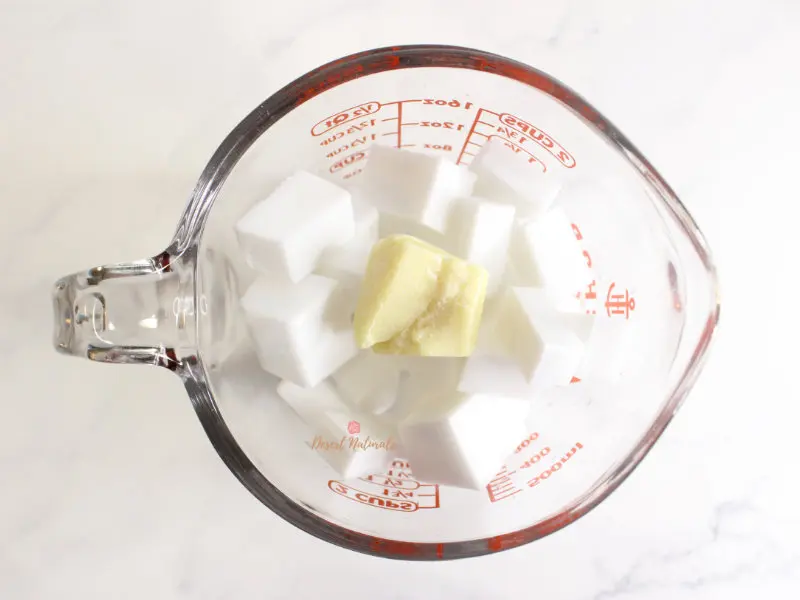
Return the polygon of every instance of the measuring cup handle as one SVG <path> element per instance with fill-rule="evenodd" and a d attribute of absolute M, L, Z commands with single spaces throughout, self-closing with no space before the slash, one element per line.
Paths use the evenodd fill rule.
<path fill-rule="evenodd" d="M 175 259 L 168 250 L 151 258 L 132 262 L 101 266 L 61 278 L 55 283 L 53 291 L 55 349 L 65 354 L 85 357 L 93 361 L 130 364 L 149 364 L 176 370 L 181 366 L 181 357 L 188 348 L 194 348 L 194 311 L 188 309 L 194 306 L 193 271 L 187 261 Z"/>

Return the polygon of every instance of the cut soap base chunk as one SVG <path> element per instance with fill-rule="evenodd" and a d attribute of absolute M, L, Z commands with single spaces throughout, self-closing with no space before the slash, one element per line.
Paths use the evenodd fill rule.
<path fill-rule="evenodd" d="M 381 211 L 410 218 L 434 230 L 441 232 L 445 230 L 451 202 L 458 197 L 471 195 L 476 176 L 468 170 L 445 159 L 379 145 L 375 145 L 370 148 L 367 162 L 359 183 L 359 196 L 371 202 Z"/>
<path fill-rule="evenodd" d="M 426 357 L 416 357 L 407 356 L 398 358 L 401 364 L 396 400 L 393 406 L 382 415 L 385 419 L 401 422 L 419 410 L 428 407 L 438 398 L 447 396 L 455 390 L 464 364 L 464 358 Z"/>
<path fill-rule="evenodd" d="M 353 209 L 355 224 L 355 232 L 352 238 L 346 243 L 340 246 L 329 247 L 323 251 L 317 265 L 316 273 L 339 280 L 349 285 L 355 285 L 364 274 L 372 246 L 378 240 L 378 211 L 372 206 L 360 201 L 353 200 Z"/>
<path fill-rule="evenodd" d="M 352 302 L 338 282 L 318 275 L 310 275 L 298 284 L 276 281 L 263 277 L 256 280 L 242 298 L 241 303 L 259 361 L 263 369 L 277 376 L 311 388 L 328 376 L 358 352 L 349 320 Z"/>
<path fill-rule="evenodd" d="M 505 271 L 515 213 L 515 206 L 488 201 L 482 198 L 471 197 L 455 199 L 451 212 L 447 234 L 447 249 L 457 256 L 467 261 L 484 267 L 489 274 L 487 291 L 492 294 L 500 284 Z"/>
<path fill-rule="evenodd" d="M 575 332 L 560 319 L 558 314 L 553 308 L 544 290 L 536 288 L 511 288 L 507 294 L 498 318 L 498 331 L 507 349 L 516 359 L 528 382 L 535 387 L 543 388 L 568 384 L 578 367 L 583 355 L 583 345 Z"/>
<path fill-rule="evenodd" d="M 531 405 L 527 400 L 489 395 L 469 395 L 452 393 L 439 398 L 425 410 L 416 414 L 399 425 L 400 439 L 411 467 L 417 478 L 422 481 L 472 489 L 482 489 L 502 467 L 504 462 L 527 432 L 525 421 Z"/>
<path fill-rule="evenodd" d="M 467 360 L 458 385 L 459 391 L 474 393 L 495 393 L 528 398 L 534 393 L 553 387 L 567 385 L 577 373 L 584 354 L 582 336 L 588 334 L 593 317 L 556 312 L 543 290 L 532 288 L 510 288 L 499 302 L 479 333 L 479 344 L 475 353 Z"/>
<path fill-rule="evenodd" d="M 331 375 L 337 389 L 347 403 L 359 410 L 375 415 L 383 414 L 390 410 L 395 404 L 397 397 L 402 364 L 394 357 L 377 355 L 371 352 L 362 352 Z"/>
<path fill-rule="evenodd" d="M 517 286 L 544 288 L 559 308 L 568 309 L 576 304 L 576 294 L 584 291 L 593 279 L 589 264 L 590 259 L 585 256 L 573 230 L 571 222 L 561 208 L 554 208 L 536 220 L 518 222 L 513 235 L 510 252 L 512 271 L 511 283 Z"/>
<path fill-rule="evenodd" d="M 264 200 L 252 207 L 237 223 L 235 227 L 238 240 L 246 261 L 254 270 L 277 279 L 282 278 L 298 282 L 313 271 L 326 247 L 342 245 L 353 237 L 355 229 L 351 196 L 348 191 L 312 174 L 300 171 L 286 179 Z"/>
<path fill-rule="evenodd" d="M 482 313 L 488 275 L 482 267 L 469 264 L 431 245 L 410 236 L 393 236 L 382 240 L 373 248 L 355 312 L 354 326 L 357 343 L 363 348 L 372 346 L 376 352 L 428 356 L 467 356 L 473 351 Z"/>
<path fill-rule="evenodd" d="M 282 380 L 277 387 L 277 393 L 298 415 L 304 421 L 313 428 L 316 424 L 316 420 L 319 414 L 328 411 L 344 411 L 346 407 L 336 390 L 330 383 L 324 381 L 313 387 L 305 388 L 287 380 Z"/>

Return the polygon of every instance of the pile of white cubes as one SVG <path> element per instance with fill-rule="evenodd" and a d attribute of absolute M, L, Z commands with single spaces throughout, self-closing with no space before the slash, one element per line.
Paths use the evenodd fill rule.
<path fill-rule="evenodd" d="M 579 305 L 576 295 L 592 278 L 567 216 L 553 204 L 559 193 L 559 183 L 533 175 L 527 162 L 514 161 L 510 150 L 494 140 L 484 146 L 469 168 L 430 155 L 376 145 L 371 148 L 364 170 L 351 190 L 301 170 L 284 180 L 267 198 L 252 207 L 235 225 L 243 258 L 259 275 L 240 300 L 261 367 L 279 378 L 278 393 L 321 440 L 339 440 L 353 435 L 352 422 L 357 422 L 359 440 L 393 441 L 393 451 L 370 449 L 315 450 L 341 477 L 348 478 L 383 472 L 394 457 L 406 458 L 419 481 L 476 489 L 486 486 L 527 433 L 525 420 L 538 391 L 569 384 L 583 359 L 585 342 L 594 322 Z M 396 233 L 409 233 L 488 270 L 490 279 L 477 350 L 467 359 L 390 356 L 357 349 L 352 328 L 353 312 L 371 248 L 380 237 Z"/>

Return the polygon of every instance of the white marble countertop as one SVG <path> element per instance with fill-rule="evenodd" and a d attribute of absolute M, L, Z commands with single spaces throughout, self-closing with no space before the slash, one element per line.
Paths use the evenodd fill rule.
<path fill-rule="evenodd" d="M 800 522 L 794 461 L 800 408 L 797 378 L 797 188 L 800 87 L 795 58 L 800 55 L 800 5 L 789 0 L 645 3 L 635 0 L 544 2 L 459 0 L 354 3 L 337 0 L 290 2 L 198 1 L 70 2 L 5 0 L 0 9 L 0 250 L 5 257 L 0 302 L 0 599 L 277 598 L 496 599 L 535 597 L 557 600 L 736 600 L 800 596 Z M 165 370 L 101 365 L 57 355 L 51 348 L 50 286 L 56 277 L 91 265 L 148 256 L 167 240 L 193 182 L 218 142 L 242 116 L 287 80 L 333 57 L 368 47 L 426 41 L 483 47 L 536 65 L 580 91 L 624 131 L 676 188 L 715 249 L 723 288 L 722 327 L 705 372 L 678 417 L 640 468 L 609 500 L 575 525 L 530 546 L 484 558 L 435 564 L 404 563 L 365 557 L 324 544 L 290 527 L 257 502 L 228 472 L 206 440 L 178 380 Z"/>

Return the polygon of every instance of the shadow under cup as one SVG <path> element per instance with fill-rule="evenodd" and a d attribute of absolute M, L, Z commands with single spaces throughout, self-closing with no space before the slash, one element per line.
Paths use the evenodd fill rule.
<path fill-rule="evenodd" d="M 637 465 L 663 431 L 698 375 L 718 314 L 715 273 L 703 237 L 668 185 L 625 137 L 579 96 L 547 75 L 511 60 L 470 49 L 434 46 L 413 46 L 370 51 L 336 61 L 308 74 L 276 93 L 238 126 L 213 158 L 195 192 L 198 219 L 205 222 L 198 253 L 197 282 L 199 370 L 185 380 L 199 416 L 218 452 L 242 483 L 272 510 L 309 533 L 346 548 L 394 558 L 443 559 L 478 555 L 521 545 L 548 534 L 579 518 L 609 495 Z M 589 362 L 579 381 L 533 399 L 527 435 L 486 490 L 472 491 L 418 481 L 401 454 L 384 473 L 345 481 L 309 447 L 315 435 L 276 394 L 277 379 L 260 369 L 245 330 L 237 299 L 256 276 L 240 258 L 233 227 L 238 218 L 291 172 L 301 168 L 348 187 L 357 181 L 370 147 L 377 143 L 409 148 L 468 165 L 482 144 L 495 137 L 530 164 L 532 181 L 550 180 L 591 193 L 564 194 L 557 201 L 569 216 L 596 280 L 582 292 L 599 328 L 587 350 Z"/>

